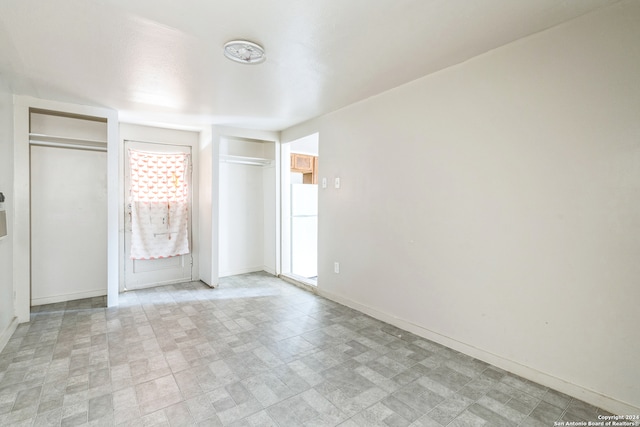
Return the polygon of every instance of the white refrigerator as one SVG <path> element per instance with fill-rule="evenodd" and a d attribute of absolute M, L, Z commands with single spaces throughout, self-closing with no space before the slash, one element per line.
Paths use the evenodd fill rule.
<path fill-rule="evenodd" d="M 295 275 L 307 278 L 315 278 L 317 275 L 317 267 L 318 203 L 318 186 L 313 184 L 291 184 L 291 191 L 291 273 Z"/>

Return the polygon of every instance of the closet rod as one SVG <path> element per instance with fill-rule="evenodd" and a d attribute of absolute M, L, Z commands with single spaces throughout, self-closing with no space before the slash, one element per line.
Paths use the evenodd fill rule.
<path fill-rule="evenodd" d="M 60 148 L 81 150 L 92 151 L 107 152 L 107 148 L 105 147 L 76 144 L 52 142 L 38 141 L 30 140 L 30 145 L 46 147 L 51 147 Z"/>
<path fill-rule="evenodd" d="M 29 133 L 30 141 L 46 142 L 65 143 L 81 145 L 95 146 L 102 147 L 106 147 L 107 141 L 84 138 L 68 137 L 52 135 L 35 133 Z"/>
<path fill-rule="evenodd" d="M 259 166 L 269 166 L 272 164 L 272 160 L 261 158 L 241 156 L 227 155 L 221 155 L 219 160 L 223 163 L 242 164 L 246 165 Z"/>

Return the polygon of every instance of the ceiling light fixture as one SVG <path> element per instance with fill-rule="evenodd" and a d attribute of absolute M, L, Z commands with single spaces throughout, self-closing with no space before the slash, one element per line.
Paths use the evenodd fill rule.
<path fill-rule="evenodd" d="M 224 46 L 224 55 L 231 60 L 241 63 L 248 64 L 255 64 L 263 62 L 266 58 L 263 47 L 255 43 L 243 40 L 228 41 Z"/>

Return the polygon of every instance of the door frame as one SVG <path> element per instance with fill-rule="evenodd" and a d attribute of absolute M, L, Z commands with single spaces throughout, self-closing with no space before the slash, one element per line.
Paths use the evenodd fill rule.
<path fill-rule="evenodd" d="M 191 242 L 192 268 L 191 281 L 200 281 L 200 252 L 201 248 L 200 225 L 199 168 L 200 130 L 194 129 L 187 129 L 183 130 L 124 123 L 120 123 L 119 144 L 121 148 L 119 173 L 118 216 L 121 225 L 119 231 L 119 259 L 120 263 L 119 276 L 119 291 L 124 292 L 125 263 L 123 258 L 126 256 L 124 239 L 125 225 L 124 219 L 127 195 L 124 187 L 125 171 L 125 162 L 128 162 L 128 156 L 125 149 L 125 141 L 131 141 L 154 144 L 181 146 L 187 146 L 191 148 L 192 179 L 191 195 Z"/>
<path fill-rule="evenodd" d="M 299 284 L 304 285 L 307 289 L 312 290 L 316 289 L 318 285 L 318 280 L 314 281 L 296 275 L 292 273 L 292 235 L 291 212 L 291 178 L 290 157 L 292 153 L 301 152 L 311 155 L 320 156 L 319 137 L 319 132 L 316 131 L 287 141 L 281 141 L 280 155 L 281 155 L 280 200 L 281 204 L 280 245 L 281 252 L 280 257 L 280 275 Z M 304 144 L 305 149 L 301 151 L 297 148 L 292 149 L 292 144 Z M 319 182 L 318 191 L 318 200 L 320 197 L 321 185 Z M 316 150 L 311 149 L 315 145 Z"/>

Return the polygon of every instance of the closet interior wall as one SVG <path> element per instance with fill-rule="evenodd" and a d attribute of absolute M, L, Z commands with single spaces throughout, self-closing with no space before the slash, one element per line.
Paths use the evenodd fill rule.
<path fill-rule="evenodd" d="M 276 219 L 276 188 L 275 143 L 270 141 L 226 137 L 220 140 L 219 200 L 219 277 L 258 271 L 266 271 L 275 275 Z"/>

